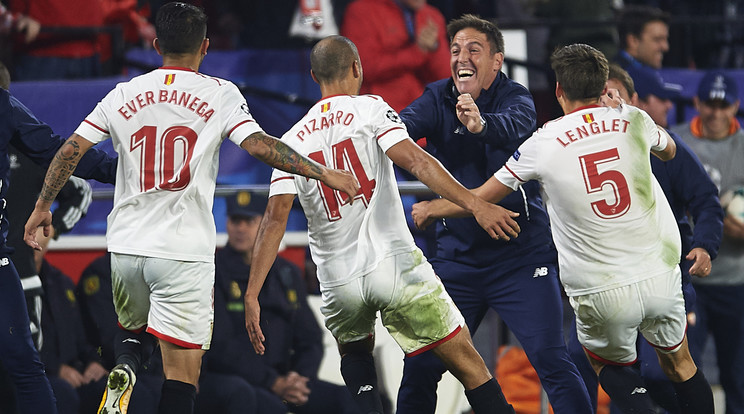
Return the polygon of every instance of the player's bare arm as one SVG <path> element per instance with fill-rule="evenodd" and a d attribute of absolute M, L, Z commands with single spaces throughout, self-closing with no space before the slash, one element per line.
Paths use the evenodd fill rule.
<path fill-rule="evenodd" d="M 450 175 L 441 163 L 423 150 L 411 140 L 407 139 L 396 144 L 389 148 L 386 153 L 393 162 L 409 171 L 434 192 L 451 201 L 461 208 L 465 213 L 473 215 L 484 230 L 494 238 L 503 238 L 508 240 L 510 236 L 516 237 L 520 227 L 513 218 L 519 215 L 494 204 L 490 204 L 469 191 Z"/>
<path fill-rule="evenodd" d="M 74 171 L 82 156 L 95 144 L 74 133 L 60 148 L 52 160 L 45 177 L 43 185 L 34 209 L 27 222 L 25 228 L 24 240 L 28 245 L 37 250 L 42 249 L 36 240 L 36 232 L 38 227 L 43 227 L 43 235 L 49 237 L 51 230 L 51 224 L 52 216 L 50 208 L 57 195 Z"/>
<path fill-rule="evenodd" d="M 244 297 L 246 326 L 252 344 L 256 353 L 262 356 L 265 351 L 264 343 L 265 338 L 260 327 L 260 306 L 258 300 L 258 296 L 277 255 L 280 243 L 285 232 L 288 218 L 295 196 L 291 194 L 282 194 L 270 197 L 256 237 L 253 253 L 253 261 L 251 265 L 249 280 Z"/>
<path fill-rule="evenodd" d="M 667 142 L 667 146 L 663 150 L 659 151 L 652 150 L 651 153 L 663 161 L 667 161 L 673 159 L 676 154 L 676 145 L 674 141 L 668 133 L 664 127 L 657 125 L 657 129 L 661 135 L 666 137 Z"/>
<path fill-rule="evenodd" d="M 347 194 L 350 204 L 354 198 L 360 189 L 358 182 L 350 171 L 330 169 L 300 154 L 280 140 L 262 132 L 255 132 L 242 141 L 241 146 L 253 156 L 263 162 L 275 168 L 288 172 L 320 180 L 330 187 Z"/>
<path fill-rule="evenodd" d="M 412 214 L 414 222 L 418 228 L 425 228 L 435 220 L 440 218 L 465 217 L 472 215 L 461 207 L 445 199 L 439 199 L 435 200 L 420 202 L 413 205 Z M 513 191 L 512 189 L 503 184 L 494 177 L 492 177 L 481 186 L 470 191 L 479 198 L 491 203 L 497 203 Z M 519 214 L 509 210 L 503 209 L 515 217 Z M 514 222 L 513 230 L 519 232 L 519 226 Z M 512 233 L 508 233 L 515 237 L 518 234 Z M 509 240 L 508 236 L 502 238 Z"/>

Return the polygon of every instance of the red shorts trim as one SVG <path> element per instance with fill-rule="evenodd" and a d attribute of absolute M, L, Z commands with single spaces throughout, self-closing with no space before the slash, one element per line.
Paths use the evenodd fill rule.
<path fill-rule="evenodd" d="M 584 347 L 582 345 L 582 347 L 585 351 L 591 358 L 600 362 L 607 365 L 624 366 L 630 366 L 636 363 L 637 359 L 637 357 L 634 361 L 626 363 L 621 363 L 605 359 L 595 354 Z"/>
<path fill-rule="evenodd" d="M 156 331 L 152 328 L 148 326 L 147 332 L 153 335 L 158 338 L 184 348 L 191 349 L 201 349 L 203 345 L 191 343 L 174 338 Z"/>
<path fill-rule="evenodd" d="M 455 330 L 445 337 L 435 342 L 405 355 L 406 357 L 410 357 L 418 355 L 431 349 L 451 339 L 458 333 L 461 331 L 462 327 L 458 326 Z"/>

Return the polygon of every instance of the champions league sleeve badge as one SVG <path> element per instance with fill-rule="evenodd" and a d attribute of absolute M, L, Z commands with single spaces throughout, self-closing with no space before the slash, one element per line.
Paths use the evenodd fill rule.
<path fill-rule="evenodd" d="M 402 124 L 403 123 L 398 114 L 393 110 L 388 110 L 386 113 L 386 117 L 391 121 L 393 122 Z"/>

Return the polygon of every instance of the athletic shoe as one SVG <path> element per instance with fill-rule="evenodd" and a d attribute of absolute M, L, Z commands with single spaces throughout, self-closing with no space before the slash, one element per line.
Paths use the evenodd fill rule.
<path fill-rule="evenodd" d="M 108 377 L 107 386 L 104 392 L 102 400 L 97 413 L 100 414 L 126 414 L 134 385 L 136 381 L 136 376 L 127 364 L 119 364 L 111 371 Z"/>

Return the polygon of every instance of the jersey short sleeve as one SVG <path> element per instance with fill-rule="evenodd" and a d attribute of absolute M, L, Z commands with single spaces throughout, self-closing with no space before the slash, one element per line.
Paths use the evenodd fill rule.
<path fill-rule="evenodd" d="M 113 111 L 111 102 L 118 93 L 119 85 L 112 90 L 98 103 L 94 109 L 81 123 L 74 132 L 89 141 L 95 143 L 103 141 L 110 138 L 110 124 L 108 114 Z"/>
<path fill-rule="evenodd" d="M 294 179 L 295 175 L 275 168 L 272 173 L 269 195 L 270 196 L 282 194 L 297 194 L 297 190 Z"/>
<path fill-rule="evenodd" d="M 245 138 L 254 133 L 258 132 L 262 132 L 262 129 L 251 115 L 248 105 L 243 96 L 234 84 L 229 83 L 226 87 L 223 99 L 223 108 L 227 108 L 226 117 L 224 124 L 226 128 L 222 135 L 226 137 L 239 146 Z"/>
<path fill-rule="evenodd" d="M 512 155 L 507 161 L 504 166 L 497 171 L 494 175 L 496 179 L 513 190 L 517 190 L 519 186 L 533 179 L 536 179 L 538 174 L 537 168 L 539 164 L 538 160 L 539 154 L 538 138 L 537 133 L 525 141 Z"/>
<path fill-rule="evenodd" d="M 376 100 L 371 108 L 369 125 L 374 129 L 373 134 L 376 138 L 379 146 L 385 152 L 394 145 L 406 139 L 410 139 L 405 125 L 396 111 L 380 98 L 369 96 Z"/>

